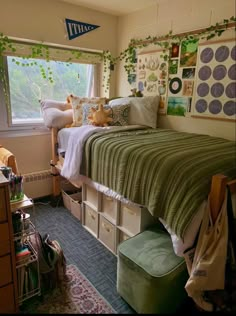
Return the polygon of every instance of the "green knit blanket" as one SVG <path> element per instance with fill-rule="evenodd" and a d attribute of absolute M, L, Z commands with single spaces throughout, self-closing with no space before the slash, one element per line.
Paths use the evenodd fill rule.
<path fill-rule="evenodd" d="M 178 236 L 182 237 L 188 225 L 203 201 L 207 197 L 210 190 L 212 176 L 219 173 L 226 175 L 231 179 L 236 177 L 236 151 L 235 142 L 211 136 L 174 131 L 167 129 L 149 129 L 122 130 L 97 133 L 90 136 L 86 142 L 84 150 L 86 154 L 83 162 L 85 169 L 85 175 L 97 182 L 106 186 L 131 201 L 145 206 L 153 216 L 162 218 Z"/>

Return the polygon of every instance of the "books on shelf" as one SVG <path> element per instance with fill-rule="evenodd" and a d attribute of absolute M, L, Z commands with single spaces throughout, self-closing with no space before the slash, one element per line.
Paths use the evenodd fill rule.
<path fill-rule="evenodd" d="M 23 248 L 17 250 L 16 253 L 16 263 L 18 264 L 22 264 L 27 262 L 31 255 L 31 252 L 28 246 L 26 246 L 22 247 Z"/>
<path fill-rule="evenodd" d="M 37 289 L 39 285 L 38 282 L 38 278 L 37 271 L 30 265 L 26 266 L 23 266 L 18 269 L 17 268 L 18 287 L 18 294 L 19 298 L 21 298 L 28 295 L 33 291 Z"/>

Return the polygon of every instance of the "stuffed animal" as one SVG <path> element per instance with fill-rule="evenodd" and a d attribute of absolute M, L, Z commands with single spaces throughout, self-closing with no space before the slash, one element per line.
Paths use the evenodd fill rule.
<path fill-rule="evenodd" d="M 134 89 L 131 89 L 132 95 L 129 95 L 129 97 L 143 97 L 143 96 L 142 92 L 136 89 L 136 88 L 132 88 Z"/>
<path fill-rule="evenodd" d="M 67 96 L 66 100 L 67 102 L 67 108 L 65 109 L 71 109 L 72 107 L 72 103 L 71 98 L 73 98 L 73 97 L 72 93 L 71 95 Z"/>
<path fill-rule="evenodd" d="M 99 126 L 103 127 L 108 126 L 108 122 L 111 122 L 112 120 L 112 118 L 108 116 L 111 114 L 111 109 L 104 109 L 103 104 L 99 104 L 98 109 L 97 111 L 95 108 L 91 108 L 92 113 L 88 116 L 89 121 L 93 123 L 91 124 L 95 126 Z"/>

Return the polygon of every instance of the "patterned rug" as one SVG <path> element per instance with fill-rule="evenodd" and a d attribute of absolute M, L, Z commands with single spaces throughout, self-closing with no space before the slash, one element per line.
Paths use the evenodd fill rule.
<path fill-rule="evenodd" d="M 69 264 L 66 268 L 66 276 L 64 280 L 60 289 L 56 289 L 50 293 L 43 295 L 40 299 L 36 297 L 30 302 L 26 302 L 22 312 L 24 313 L 43 314 L 112 314 L 116 314 L 116 313 L 106 300 L 100 295 L 94 287 L 78 269 L 75 265 Z"/>

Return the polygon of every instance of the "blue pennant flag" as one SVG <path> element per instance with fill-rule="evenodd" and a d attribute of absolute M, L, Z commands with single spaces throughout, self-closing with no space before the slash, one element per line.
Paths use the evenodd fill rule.
<path fill-rule="evenodd" d="M 72 20 L 65 18 L 66 26 L 69 40 L 73 39 L 84 34 L 93 30 L 99 27 L 100 26 L 90 24 L 77 21 Z"/>

